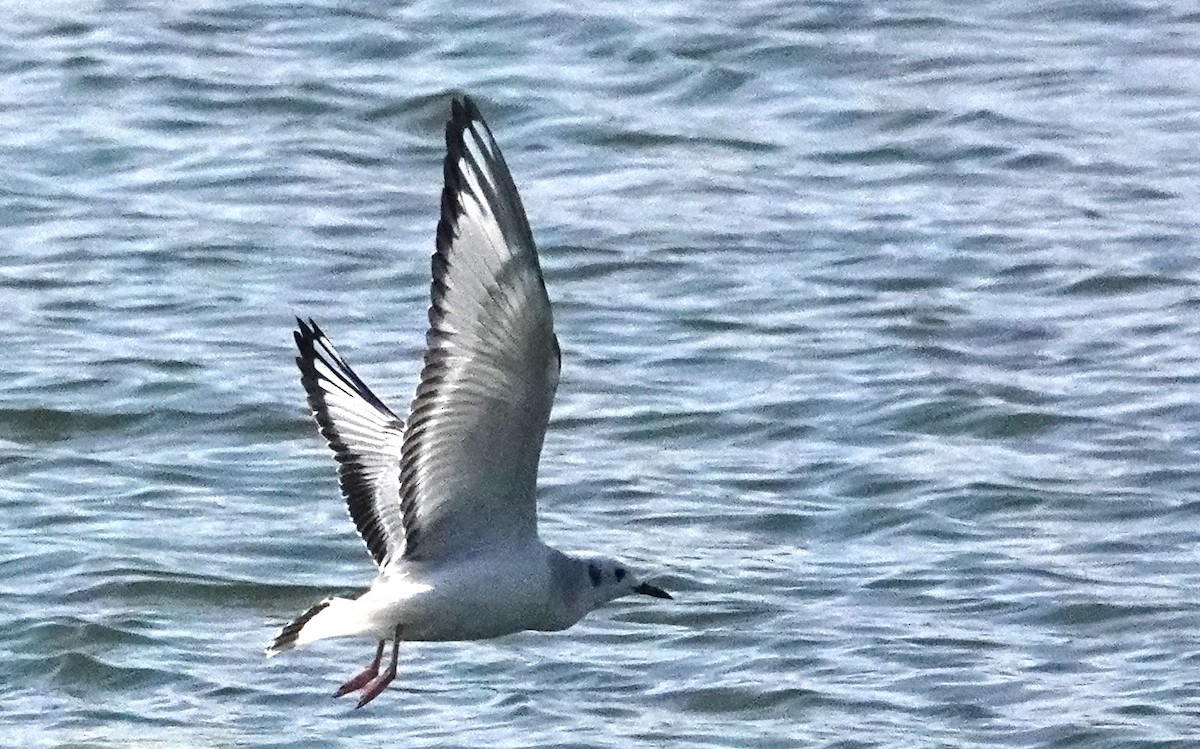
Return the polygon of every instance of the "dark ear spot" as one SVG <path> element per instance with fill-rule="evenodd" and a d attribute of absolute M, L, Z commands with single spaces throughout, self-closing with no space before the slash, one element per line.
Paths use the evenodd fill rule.
<path fill-rule="evenodd" d="M 618 567 L 614 573 L 615 579 L 619 582 L 623 580 L 627 574 L 625 569 Z"/>
<path fill-rule="evenodd" d="M 600 585 L 602 578 L 602 573 L 600 567 L 594 563 L 588 563 L 588 573 L 594 587 L 598 587 Z"/>

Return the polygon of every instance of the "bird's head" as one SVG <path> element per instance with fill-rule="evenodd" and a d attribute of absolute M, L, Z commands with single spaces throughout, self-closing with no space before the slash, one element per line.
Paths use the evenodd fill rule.
<path fill-rule="evenodd" d="M 583 577 L 583 597 L 590 602 L 593 609 L 605 603 L 630 594 L 641 594 L 663 599 L 672 599 L 671 595 L 659 587 L 643 581 L 627 564 L 616 559 L 591 554 L 575 556 L 581 564 L 580 573 Z"/>

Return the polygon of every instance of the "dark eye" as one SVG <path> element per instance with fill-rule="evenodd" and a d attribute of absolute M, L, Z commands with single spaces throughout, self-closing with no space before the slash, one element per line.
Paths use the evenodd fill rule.
<path fill-rule="evenodd" d="M 588 573 L 591 581 L 594 587 L 598 587 L 600 585 L 602 578 L 602 573 L 600 567 L 594 563 L 588 563 Z"/>
<path fill-rule="evenodd" d="M 617 568 L 614 573 L 616 580 L 619 582 L 623 580 L 627 574 L 625 569 L 621 568 Z"/>

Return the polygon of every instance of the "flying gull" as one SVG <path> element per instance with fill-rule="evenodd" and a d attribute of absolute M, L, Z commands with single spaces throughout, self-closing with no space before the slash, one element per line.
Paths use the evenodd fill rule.
<path fill-rule="evenodd" d="M 535 492 L 538 461 L 560 372 L 560 351 L 553 328 L 552 311 L 531 232 L 518 192 L 499 148 L 472 99 L 453 99 L 445 134 L 444 186 L 432 268 L 431 304 L 423 367 L 406 423 L 388 408 L 353 371 L 315 322 L 297 320 L 298 365 L 313 414 L 338 463 L 340 486 L 351 516 L 379 570 L 371 588 L 357 598 L 328 597 L 285 626 L 266 650 L 269 656 L 328 637 L 367 636 L 378 644 L 368 668 L 341 685 L 334 697 L 360 690 L 359 708 L 371 701 L 395 678 L 401 641 L 456 641 L 492 638 L 524 630 L 564 630 L 603 604 L 634 592 L 668 600 L 669 593 L 640 579 L 623 562 L 600 555 L 563 553 L 544 544 L 538 536 Z M 387 642 L 391 642 L 390 664 L 380 673 Z"/>

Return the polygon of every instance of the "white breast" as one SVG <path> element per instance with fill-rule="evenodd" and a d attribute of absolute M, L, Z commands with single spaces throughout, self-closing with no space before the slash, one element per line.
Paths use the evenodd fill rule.
<path fill-rule="evenodd" d="M 501 555 L 491 548 L 486 556 L 466 557 L 450 565 L 441 559 L 434 568 L 417 563 L 400 566 L 388 572 L 389 580 L 374 585 L 368 596 L 391 590 L 403 595 L 381 596 L 375 602 L 381 618 L 400 624 L 402 640 L 445 641 L 488 639 L 520 631 L 562 629 L 575 621 L 565 610 L 561 597 L 553 582 L 545 547 L 538 542 L 538 548 L 520 548 Z"/>

